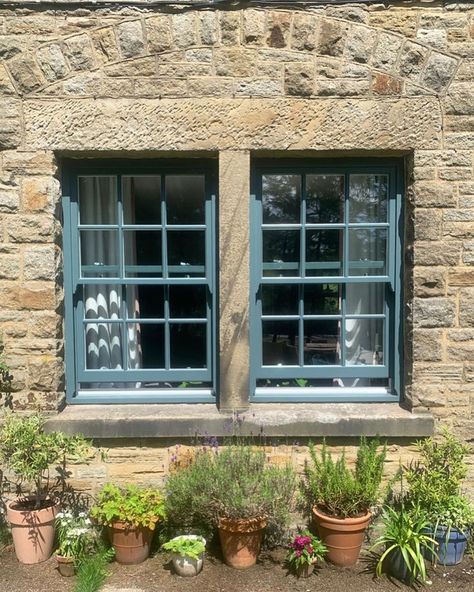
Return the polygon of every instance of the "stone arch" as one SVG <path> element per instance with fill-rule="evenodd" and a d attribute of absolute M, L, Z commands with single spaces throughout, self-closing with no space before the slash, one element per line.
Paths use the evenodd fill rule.
<path fill-rule="evenodd" d="M 245 9 L 236 11 L 191 10 L 174 14 L 147 14 L 46 42 L 33 51 L 25 51 L 4 62 L 5 70 L 0 71 L 0 92 L 7 95 L 33 96 L 156 97 L 233 96 L 376 96 L 445 95 L 459 65 L 459 57 L 442 52 L 425 43 L 363 23 L 346 20 L 317 11 Z"/>

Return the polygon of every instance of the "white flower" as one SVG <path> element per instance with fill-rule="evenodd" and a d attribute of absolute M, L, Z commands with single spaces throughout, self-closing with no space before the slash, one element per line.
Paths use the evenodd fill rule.
<path fill-rule="evenodd" d="M 78 515 L 79 518 L 85 518 L 87 516 L 86 512 L 79 512 Z"/>

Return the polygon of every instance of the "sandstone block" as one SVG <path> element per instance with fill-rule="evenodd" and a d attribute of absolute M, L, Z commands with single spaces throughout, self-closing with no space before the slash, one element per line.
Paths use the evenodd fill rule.
<path fill-rule="evenodd" d="M 105 27 L 91 32 L 90 35 L 98 61 L 102 64 L 116 61 L 121 57 L 117 45 L 113 28 L 111 27 Z"/>
<path fill-rule="evenodd" d="M 294 14 L 293 29 L 291 41 L 291 47 L 294 49 L 311 51 L 315 49 L 317 44 L 317 38 L 320 21 L 318 18 L 312 15 L 300 14 Z"/>
<path fill-rule="evenodd" d="M 213 50 L 211 49 L 201 48 L 203 49 L 192 49 L 184 51 L 184 57 L 186 61 L 193 62 L 207 63 L 210 64 L 213 60 Z"/>
<path fill-rule="evenodd" d="M 0 212 L 5 213 L 9 213 L 17 211 L 19 207 L 20 201 L 20 194 L 18 186 L 13 184 L 10 182 L 2 182 L 0 179 Z"/>
<path fill-rule="evenodd" d="M 439 329 L 415 329 L 413 332 L 413 357 L 415 361 L 436 362 L 442 360 L 442 345 L 443 331 Z"/>
<path fill-rule="evenodd" d="M 216 96 L 227 96 L 233 93 L 234 87 L 234 81 L 232 78 L 222 77 L 212 77 L 193 78 L 189 78 L 187 82 L 187 87 L 189 96 L 197 97 L 201 97 L 205 96 L 209 97 Z"/>
<path fill-rule="evenodd" d="M 414 271 L 414 295 L 417 297 L 423 297 L 444 296 L 446 291 L 446 271 L 434 268 L 428 268 L 416 267 Z"/>
<path fill-rule="evenodd" d="M 11 280 L 18 279 L 20 272 L 20 262 L 18 256 L 10 255 L 0 255 L 0 279 L 6 279 Z"/>
<path fill-rule="evenodd" d="M 30 390 L 39 391 L 57 391 L 62 388 L 63 370 L 62 360 L 53 355 L 46 354 L 41 356 L 29 357 L 27 365 L 28 369 L 28 382 Z"/>
<path fill-rule="evenodd" d="M 93 68 L 95 64 L 94 59 L 94 55 L 91 40 L 87 34 L 83 34 L 66 39 L 65 43 L 65 53 L 70 65 L 73 70 L 89 70 Z"/>
<path fill-rule="evenodd" d="M 414 298 L 413 315 L 413 323 L 415 327 L 423 328 L 451 327 L 455 324 L 456 304 L 454 300 L 447 298 L 437 297 L 423 299 L 419 298 Z"/>
<path fill-rule="evenodd" d="M 52 212 L 58 189 L 57 184 L 53 183 L 53 180 L 49 178 L 39 177 L 31 177 L 24 180 L 22 188 L 22 199 L 21 201 L 23 210 L 27 212 Z"/>
<path fill-rule="evenodd" d="M 264 43 L 266 32 L 266 16 L 265 11 L 250 9 L 243 12 L 243 39 L 246 44 L 251 45 L 261 45 Z"/>
<path fill-rule="evenodd" d="M 117 30 L 118 43 L 122 56 L 126 58 L 136 57 L 145 53 L 145 41 L 141 21 L 138 20 L 134 21 L 129 21 L 118 25 L 116 30 Z"/>
<path fill-rule="evenodd" d="M 180 48 L 185 48 L 197 44 L 197 31 L 195 19 L 195 15 L 192 13 L 184 13 L 180 14 L 172 15 L 172 32 L 174 45 Z"/>
<path fill-rule="evenodd" d="M 463 115 L 474 115 L 474 92 L 472 80 L 474 80 L 474 74 L 473 79 L 469 82 L 454 82 L 450 87 L 446 102 L 446 111 L 448 114 Z"/>
<path fill-rule="evenodd" d="M 422 70 L 428 52 L 424 47 L 408 40 L 404 45 L 400 56 L 399 67 L 399 74 L 412 80 L 417 80 Z"/>
<path fill-rule="evenodd" d="M 60 339 L 62 336 L 62 318 L 60 314 L 57 314 L 53 311 L 46 311 L 29 315 L 28 328 L 29 335 L 35 338 L 46 339 L 51 338 Z"/>
<path fill-rule="evenodd" d="M 268 31 L 266 41 L 268 47 L 279 48 L 287 47 L 289 43 L 291 20 L 291 15 L 287 13 L 276 12 L 268 13 L 267 24 Z"/>
<path fill-rule="evenodd" d="M 401 80 L 389 75 L 376 72 L 372 80 L 372 90 L 375 94 L 380 95 L 400 95 L 402 88 L 402 82 Z"/>
<path fill-rule="evenodd" d="M 145 57 L 107 66 L 104 70 L 107 76 L 114 77 L 152 76 L 152 75 L 156 74 L 156 63 L 154 57 Z"/>
<path fill-rule="evenodd" d="M 464 287 L 460 289 L 459 312 L 459 323 L 460 327 L 474 327 L 474 286 L 470 287 Z M 472 344 L 473 352 L 474 350 L 474 341 Z"/>
<path fill-rule="evenodd" d="M 54 222 L 50 216 L 26 215 L 16 215 L 11 223 L 7 224 L 5 229 L 9 240 L 15 243 L 37 243 L 52 242 L 54 237 Z M 17 195 L 18 203 L 19 205 L 19 198 Z M 0 188 L 0 197 L 1 195 L 1 186 Z M 1 212 L 1 204 L 0 209 Z"/>
<path fill-rule="evenodd" d="M 0 39 L 0 60 L 7 60 L 12 58 L 16 55 L 22 52 L 25 48 L 17 36 L 9 36 L 3 35 Z"/>
<path fill-rule="evenodd" d="M 276 96 L 283 95 L 283 85 L 280 80 L 257 78 L 254 78 L 246 80 L 240 80 L 236 82 L 235 91 L 236 96 Z"/>
<path fill-rule="evenodd" d="M 415 187 L 415 203 L 417 207 L 446 207 L 448 208 L 456 206 L 456 198 L 454 195 L 454 189 L 452 184 L 444 182 L 418 182 Z"/>
<path fill-rule="evenodd" d="M 349 35 L 345 49 L 345 55 L 349 59 L 359 63 L 368 63 L 375 44 L 376 37 L 373 35 L 371 30 L 365 27 L 357 26 L 353 26 L 350 30 Z"/>
<path fill-rule="evenodd" d="M 252 51 L 241 48 L 225 49 L 216 49 L 214 61 L 215 63 L 216 73 L 221 76 L 227 76 L 246 77 L 251 76 L 258 71 L 256 54 Z"/>
<path fill-rule="evenodd" d="M 341 60 L 329 57 L 316 57 L 315 62 L 315 74 L 316 78 L 337 78 L 342 76 L 342 71 Z"/>
<path fill-rule="evenodd" d="M 285 67 L 285 92 L 290 95 L 301 96 L 310 96 L 314 91 L 314 70 L 311 65 L 301 64 L 290 64 Z"/>
<path fill-rule="evenodd" d="M 317 79 L 314 88 L 314 94 L 321 96 L 347 97 L 354 96 L 360 96 L 367 95 L 370 90 L 370 82 L 368 78 L 366 79 L 355 80 L 341 79 Z"/>
<path fill-rule="evenodd" d="M 211 12 L 206 11 L 199 14 L 198 18 L 200 41 L 203 45 L 213 45 L 217 43 L 218 39 L 218 28 L 217 13 L 213 11 Z"/>
<path fill-rule="evenodd" d="M 154 98 L 159 97 L 182 97 L 187 96 L 187 88 L 188 90 L 187 80 L 181 79 L 167 79 L 152 77 L 146 78 L 137 78 L 133 80 L 133 96 L 140 97 L 150 97 Z"/>
<path fill-rule="evenodd" d="M 66 79 L 63 84 L 63 91 L 65 95 L 74 96 L 91 96 L 95 97 L 98 96 L 101 85 L 102 77 L 98 72 L 88 72 L 69 79 Z"/>
<path fill-rule="evenodd" d="M 392 13 L 385 11 L 377 11 L 370 13 L 369 24 L 374 27 L 389 30 L 389 31 L 399 33 L 404 36 L 410 38 L 415 37 L 417 28 L 418 15 L 413 10 L 401 11 L 396 10 Z"/>
<path fill-rule="evenodd" d="M 29 247 L 24 250 L 24 264 L 23 268 L 24 278 L 27 280 L 54 280 L 56 273 L 56 255 L 55 248 L 52 244 L 48 246 L 39 246 Z"/>
<path fill-rule="evenodd" d="M 443 29 L 433 29 L 419 28 L 416 34 L 417 39 L 422 42 L 432 47 L 442 50 L 446 49 L 447 43 L 447 31 Z"/>
<path fill-rule="evenodd" d="M 50 83 L 65 77 L 68 73 L 68 68 L 63 54 L 59 45 L 57 44 L 52 44 L 40 48 L 37 52 L 36 57 L 45 77 Z"/>
<path fill-rule="evenodd" d="M 458 265 L 460 260 L 461 250 L 461 242 L 450 239 L 452 240 L 438 241 L 418 241 L 415 245 L 414 249 L 416 265 L 427 265 L 431 266 L 442 265 Z"/>
<path fill-rule="evenodd" d="M 236 45 L 240 44 L 240 12 L 227 12 L 223 11 L 218 16 L 219 20 L 221 41 L 223 45 Z"/>
<path fill-rule="evenodd" d="M 337 57 L 343 54 L 345 44 L 349 28 L 349 26 L 343 23 L 326 19 L 322 19 L 321 23 L 318 42 L 318 53 L 322 55 L 327 55 Z"/>
<path fill-rule="evenodd" d="M 466 210 L 459 209 L 454 210 L 449 210 L 444 212 L 443 217 L 445 221 L 467 222 L 474 221 L 474 209 L 464 209 Z"/>
<path fill-rule="evenodd" d="M 40 151 L 34 152 L 17 150 L 3 151 L 3 170 L 18 173 L 24 175 L 51 175 L 55 170 L 55 166 L 53 153 L 49 151 Z"/>
<path fill-rule="evenodd" d="M 427 87 L 438 93 L 442 93 L 446 91 L 448 85 L 455 72 L 458 63 L 456 59 L 453 58 L 440 53 L 432 53 L 429 58 L 426 65 L 425 70 L 421 78 L 421 83 Z"/>
<path fill-rule="evenodd" d="M 417 208 L 415 212 L 415 239 L 420 240 L 437 240 L 441 236 L 443 215 L 441 210 L 425 209 L 421 209 Z"/>
<path fill-rule="evenodd" d="M 40 69 L 39 68 L 31 55 L 23 54 L 8 62 L 8 66 L 10 73 L 14 80 L 20 94 L 26 94 L 38 89 L 44 84 Z"/>
<path fill-rule="evenodd" d="M 0 65 L 0 96 L 5 96 L 12 95 L 16 94 L 16 92 L 10 77 L 4 65 Z"/>
<path fill-rule="evenodd" d="M 150 53 L 159 53 L 168 49 L 171 48 L 172 41 L 171 30 L 171 26 L 169 18 L 167 15 L 160 15 L 145 19 L 146 33 L 148 45 L 148 49 Z"/>
<path fill-rule="evenodd" d="M 392 71 L 394 68 L 397 61 L 398 55 L 401 49 L 402 43 L 401 39 L 397 36 L 386 33 L 379 33 L 378 40 L 372 58 L 372 65 L 376 68 L 385 71 Z"/>
<path fill-rule="evenodd" d="M 472 265 L 474 264 L 474 241 L 465 241 L 463 244 L 463 263 L 467 264 Z"/>
<path fill-rule="evenodd" d="M 329 5 L 326 9 L 325 13 L 329 16 L 340 19 L 363 23 L 368 22 L 369 18 L 369 12 L 366 6 L 359 7 L 354 5 L 342 6 L 333 6 Z"/>

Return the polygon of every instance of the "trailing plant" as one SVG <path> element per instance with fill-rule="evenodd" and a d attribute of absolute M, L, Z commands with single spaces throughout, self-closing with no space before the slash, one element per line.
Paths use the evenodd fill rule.
<path fill-rule="evenodd" d="M 334 461 L 328 450 L 325 440 L 319 455 L 312 443 L 309 444 L 310 458 L 310 463 L 306 463 L 304 474 L 305 478 L 302 484 L 302 491 L 307 504 L 307 510 L 316 505 L 324 513 L 340 518 L 353 517 L 365 514 L 378 502 L 386 452 L 386 445 L 379 451 L 380 444 L 378 439 L 368 440 L 362 436 L 357 453 L 355 468 L 351 470 L 347 465 L 345 451 Z"/>
<path fill-rule="evenodd" d="M 322 560 L 327 552 L 326 546 L 315 536 L 307 530 L 305 530 L 293 538 L 288 547 L 287 561 L 290 567 L 296 571 L 304 565 L 312 565 L 318 560 Z"/>
<path fill-rule="evenodd" d="M 45 495 L 51 490 L 50 475 L 49 476 L 50 467 L 58 463 L 64 463 L 65 459 L 76 461 L 85 459 L 90 454 L 91 444 L 81 436 L 69 436 L 61 432 L 55 432 L 47 433 L 44 428 L 45 424 L 45 418 L 38 414 L 27 416 L 7 414 L 0 432 L 0 461 L 18 477 L 21 483 L 26 482 L 33 486 L 34 498 L 34 509 L 40 508 Z"/>
<path fill-rule="evenodd" d="M 189 535 L 181 535 L 183 536 L 176 537 L 161 546 L 166 550 L 178 554 L 183 557 L 187 557 L 193 559 L 199 559 L 205 550 L 206 543 L 204 537 Z"/>
<path fill-rule="evenodd" d="M 163 493 L 157 489 L 141 488 L 131 483 L 122 488 L 110 483 L 104 485 L 98 496 L 95 504 L 91 509 L 90 514 L 99 524 L 110 526 L 115 522 L 122 522 L 129 526 L 136 527 L 143 527 L 154 529 L 157 522 L 165 517 L 165 505 Z"/>
<path fill-rule="evenodd" d="M 86 556 L 79 562 L 76 573 L 77 575 L 74 592 L 98 592 L 102 587 L 108 574 L 107 566 L 113 558 L 115 553 L 113 548 L 108 548 L 103 545 L 92 555 Z"/>
<path fill-rule="evenodd" d="M 385 562 L 396 554 L 401 555 L 409 580 L 413 582 L 417 579 L 426 584 L 427 578 L 423 549 L 427 549 L 434 553 L 436 542 L 427 532 L 428 520 L 418 507 L 408 512 L 402 505 L 399 511 L 387 505 L 383 510 L 382 519 L 384 530 L 383 534 L 376 540 L 371 550 L 375 550 L 381 546 L 385 548 L 376 565 L 376 576 L 381 575 Z"/>

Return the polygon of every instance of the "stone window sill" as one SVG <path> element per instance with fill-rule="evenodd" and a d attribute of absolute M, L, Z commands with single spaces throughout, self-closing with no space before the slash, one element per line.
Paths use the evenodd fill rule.
<path fill-rule="evenodd" d="M 423 437 L 433 434 L 434 422 L 432 415 L 426 411 L 408 411 L 392 403 L 368 403 L 340 404 L 300 404 L 296 406 L 285 404 L 254 404 L 239 416 L 245 418 L 241 424 L 242 435 L 257 435 L 261 432 L 270 437 L 357 437 L 361 435 L 388 437 Z M 60 430 L 69 434 L 81 433 L 88 438 L 104 439 L 133 438 L 192 438 L 196 433 L 220 436 L 228 435 L 231 413 L 221 412 L 212 404 L 177 404 L 173 405 L 86 405 L 70 406 L 54 417 L 50 417 L 47 423 L 47 430 Z"/>

